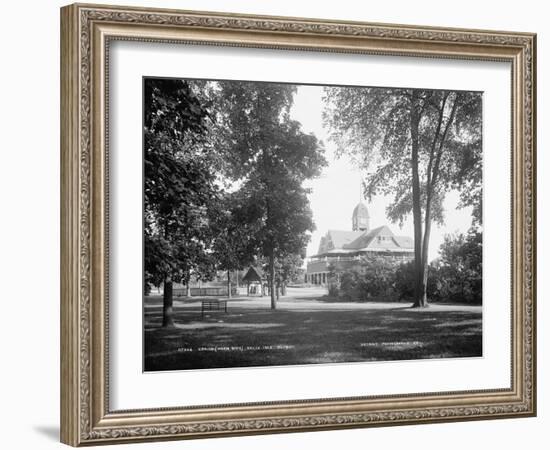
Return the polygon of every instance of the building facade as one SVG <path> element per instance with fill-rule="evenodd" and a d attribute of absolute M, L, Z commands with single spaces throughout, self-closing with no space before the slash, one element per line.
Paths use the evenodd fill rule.
<path fill-rule="evenodd" d="M 386 224 L 370 230 L 370 218 L 367 206 L 361 200 L 352 213 L 352 230 L 329 230 L 321 239 L 317 253 L 308 257 L 305 282 L 317 285 L 324 285 L 328 283 L 331 267 L 337 273 L 352 269 L 359 266 L 362 256 L 380 256 L 394 260 L 406 262 L 414 258 L 414 243 L 412 238 L 404 236 L 396 236 Z"/>

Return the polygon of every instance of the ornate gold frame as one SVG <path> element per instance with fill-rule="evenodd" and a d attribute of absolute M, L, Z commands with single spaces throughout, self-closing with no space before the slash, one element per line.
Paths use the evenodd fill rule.
<path fill-rule="evenodd" d="M 535 304 L 536 218 L 535 203 L 535 130 L 536 38 L 535 34 L 319 20 L 74 4 L 61 10 L 61 441 L 74 446 L 153 440 L 300 431 L 509 417 L 534 416 L 536 411 Z M 107 267 L 107 147 L 106 72 L 109 42 L 116 39 L 167 42 L 194 42 L 220 45 L 429 57 L 508 61 L 512 68 L 512 383 L 509 389 L 318 400 L 133 411 L 110 411 L 108 398 Z"/>

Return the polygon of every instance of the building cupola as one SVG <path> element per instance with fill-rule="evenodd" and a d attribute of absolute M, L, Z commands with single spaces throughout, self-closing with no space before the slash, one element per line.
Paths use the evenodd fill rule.
<path fill-rule="evenodd" d="M 367 207 L 363 202 L 359 202 L 353 211 L 352 220 L 352 231 L 369 231 L 370 225 L 370 219 Z"/>
<path fill-rule="evenodd" d="M 352 231 L 359 231 L 368 232 L 370 228 L 370 218 L 367 206 L 363 202 L 363 186 L 360 182 L 359 202 L 353 211 L 352 218 Z"/>

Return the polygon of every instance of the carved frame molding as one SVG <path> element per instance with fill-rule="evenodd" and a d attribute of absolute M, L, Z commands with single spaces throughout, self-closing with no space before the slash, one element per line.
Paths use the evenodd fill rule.
<path fill-rule="evenodd" d="M 135 441 L 316 430 L 338 428 L 529 416 L 536 414 L 535 263 L 536 259 L 535 162 L 535 132 L 536 38 L 534 34 L 287 18 L 75 4 L 61 9 L 61 199 L 61 323 L 61 437 L 63 442 L 74 446 Z M 512 66 L 512 307 L 512 385 L 510 389 L 315 400 L 132 411 L 110 411 L 108 405 L 108 313 L 107 288 L 108 170 L 108 120 L 107 100 L 109 44 L 113 39 L 256 47 L 265 48 L 414 56 L 419 57 L 509 61 Z"/>

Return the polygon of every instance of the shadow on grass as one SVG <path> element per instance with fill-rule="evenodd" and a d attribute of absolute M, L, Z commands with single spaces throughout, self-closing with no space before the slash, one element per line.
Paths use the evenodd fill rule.
<path fill-rule="evenodd" d="M 214 312 L 201 318 L 200 307 L 175 307 L 174 319 L 177 327 L 167 329 L 161 328 L 163 310 L 149 307 L 145 313 L 145 367 L 146 371 L 208 368 L 303 364 L 331 362 L 381 361 L 446 357 L 445 358 L 482 356 L 481 311 L 424 309 L 420 311 L 404 307 L 377 309 L 328 309 L 275 310 L 256 308 L 245 308 L 233 313 Z"/>

